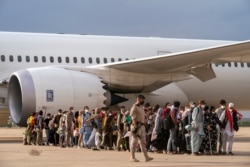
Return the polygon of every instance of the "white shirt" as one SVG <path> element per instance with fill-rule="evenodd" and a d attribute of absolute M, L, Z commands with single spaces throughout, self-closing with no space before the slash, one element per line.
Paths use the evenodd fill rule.
<path fill-rule="evenodd" d="M 229 121 L 227 121 L 226 128 L 225 126 L 224 133 L 225 133 L 229 136 L 234 136 L 235 132 L 234 128 L 232 126 L 232 132 L 231 130 Z M 220 117 L 220 121 L 223 122 L 225 118 L 226 114 L 226 110 L 224 111 L 223 112 Z M 232 115 L 232 111 L 230 111 L 231 116 L 234 117 Z"/>

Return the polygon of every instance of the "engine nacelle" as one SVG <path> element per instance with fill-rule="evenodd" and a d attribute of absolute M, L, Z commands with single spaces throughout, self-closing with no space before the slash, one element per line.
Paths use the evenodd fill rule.
<path fill-rule="evenodd" d="M 40 110 L 44 110 L 44 114 L 49 113 L 54 114 L 58 109 L 67 110 L 71 105 L 77 110 L 82 109 L 85 105 L 89 106 L 91 109 L 97 107 L 103 107 L 109 105 L 107 102 L 108 101 L 106 97 L 108 92 L 103 89 L 104 84 L 101 81 L 101 79 L 94 75 L 86 73 L 75 71 L 67 70 L 62 68 L 50 67 L 45 67 L 43 68 L 34 68 L 18 71 L 12 74 L 9 81 L 8 94 L 8 102 L 10 113 L 12 118 L 15 123 L 22 126 L 26 125 L 27 118 L 32 112 L 36 112 Z"/>

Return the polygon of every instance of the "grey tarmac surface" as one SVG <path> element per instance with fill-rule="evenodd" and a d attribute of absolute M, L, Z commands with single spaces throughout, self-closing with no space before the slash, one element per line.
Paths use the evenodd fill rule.
<path fill-rule="evenodd" d="M 22 145 L 22 134 L 24 130 L 23 128 L 17 128 L 13 129 L 7 128 L 0 128 L 0 167 L 50 167 L 54 166 L 61 167 L 99 167 L 125 167 L 129 166 L 144 167 L 150 166 L 151 167 L 177 167 L 182 166 L 203 167 L 212 166 L 216 167 L 221 166 L 232 167 L 241 166 L 250 167 L 250 127 L 241 127 L 239 132 L 236 133 L 234 142 L 233 151 L 235 155 L 233 156 L 225 155 L 227 156 L 207 156 L 209 155 L 196 156 L 179 154 L 175 155 L 170 155 L 155 153 L 149 153 L 150 156 L 154 158 L 154 160 L 149 162 L 144 162 L 143 153 L 136 153 L 136 157 L 141 161 L 136 163 L 129 162 L 130 153 L 126 152 L 108 151 L 104 150 L 98 151 L 93 151 L 88 149 L 62 148 L 51 146 L 30 146 Z M 33 156 L 28 153 L 35 150 L 41 152 L 39 156 Z"/>

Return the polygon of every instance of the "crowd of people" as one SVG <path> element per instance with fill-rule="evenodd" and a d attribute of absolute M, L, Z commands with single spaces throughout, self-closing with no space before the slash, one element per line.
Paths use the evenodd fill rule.
<path fill-rule="evenodd" d="M 62 111 L 60 108 L 57 113 L 53 115 L 48 112 L 45 117 L 42 111 L 32 113 L 27 120 L 27 128 L 25 129 L 24 142 L 25 145 L 49 145 L 65 147 L 85 148 L 95 150 L 105 149 L 107 150 L 128 151 L 132 153 L 131 161 L 138 162 L 134 154 L 136 152 L 143 152 L 147 161 L 154 159 L 147 155 L 147 152 L 153 152 L 170 154 L 215 155 L 233 155 L 233 141 L 235 132 L 239 129 L 237 121 L 243 117 L 235 108 L 233 103 L 227 104 L 225 100 L 220 100 L 219 107 L 209 106 L 201 99 L 198 103 L 190 102 L 187 106 L 182 106 L 178 100 L 172 104 L 168 103 L 162 107 L 158 105 L 151 106 L 150 103 L 144 103 L 145 96 L 139 95 L 136 103 L 129 110 L 124 106 L 120 106 L 120 111 L 112 111 L 106 108 L 96 108 L 91 111 L 87 105 L 81 111 L 74 111 L 74 107 L 70 107 L 68 111 Z M 46 141 L 43 140 L 43 130 L 45 130 L 46 137 Z M 143 114 L 138 113 L 140 108 L 143 109 Z"/>

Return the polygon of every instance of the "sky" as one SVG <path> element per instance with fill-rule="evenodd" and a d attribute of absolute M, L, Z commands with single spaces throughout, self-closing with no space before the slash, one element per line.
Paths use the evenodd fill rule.
<path fill-rule="evenodd" d="M 94 35 L 134 36 L 151 37 L 206 39 L 229 40 L 246 40 L 250 39 L 250 0 L 169 0 L 39 0 L 0 0 L 0 31 L 34 32 L 45 33 L 89 34 Z"/>

